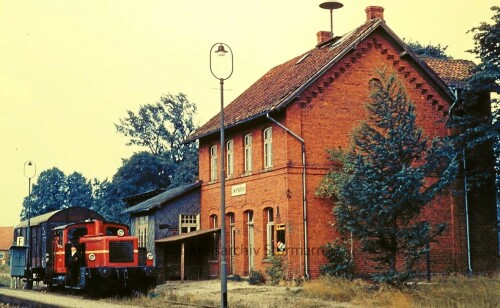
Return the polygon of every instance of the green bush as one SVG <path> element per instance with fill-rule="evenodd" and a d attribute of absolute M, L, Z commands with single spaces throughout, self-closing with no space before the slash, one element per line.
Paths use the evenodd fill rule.
<path fill-rule="evenodd" d="M 10 266 L 6 264 L 1 264 L 0 267 L 0 273 L 9 273 L 10 275 Z"/>
<path fill-rule="evenodd" d="M 263 274 L 259 271 L 258 271 L 251 269 L 248 281 L 250 285 L 256 285 L 261 284 L 265 281 L 264 278 Z"/>
<path fill-rule="evenodd" d="M 271 280 L 269 280 L 272 285 L 275 285 L 286 278 L 284 261 L 282 256 L 272 256 L 268 259 L 270 264 L 265 270 L 270 279 Z"/>
<path fill-rule="evenodd" d="M 349 250 L 346 244 L 338 241 L 338 240 L 332 243 L 328 243 L 322 246 L 325 257 L 328 259 L 329 263 L 320 266 L 320 271 L 323 275 L 339 277 L 351 280 L 353 277 L 353 262 L 351 258 Z"/>

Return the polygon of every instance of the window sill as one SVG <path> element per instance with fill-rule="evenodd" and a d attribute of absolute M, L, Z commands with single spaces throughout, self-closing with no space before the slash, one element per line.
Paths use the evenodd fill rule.
<path fill-rule="evenodd" d="M 267 256 L 263 259 L 262 260 L 261 262 L 264 263 L 271 263 L 271 259 L 269 259 L 276 256 L 274 255 L 270 255 L 272 256 Z"/>

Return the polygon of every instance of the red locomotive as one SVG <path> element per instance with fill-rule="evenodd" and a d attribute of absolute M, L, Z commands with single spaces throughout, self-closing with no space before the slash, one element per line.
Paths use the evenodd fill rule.
<path fill-rule="evenodd" d="M 156 274 L 153 254 L 138 246 L 138 238 L 130 235 L 128 226 L 123 224 L 108 222 L 93 218 L 77 222 L 73 219 L 67 219 L 68 210 L 76 213 L 80 209 L 75 208 L 49 213 L 50 217 L 30 226 L 33 236 L 29 249 L 33 267 L 23 274 L 25 279 L 35 281 L 42 281 L 51 289 L 55 287 L 61 287 L 86 290 L 93 295 L 109 291 L 113 292 L 122 291 L 136 291 L 145 293 L 156 286 Z M 26 232 L 22 222 L 15 232 L 15 238 Z M 62 220 L 56 217 L 67 217 L 64 225 Z M 44 260 L 40 263 L 40 256 L 44 256 Z"/>

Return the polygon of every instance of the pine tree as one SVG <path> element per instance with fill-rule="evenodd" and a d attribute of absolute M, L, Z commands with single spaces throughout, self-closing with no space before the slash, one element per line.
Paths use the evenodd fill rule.
<path fill-rule="evenodd" d="M 425 251 L 425 245 L 445 230 L 445 224 L 434 225 L 419 218 L 421 211 L 433 198 L 453 181 L 457 166 L 455 156 L 451 146 L 442 140 L 436 139 L 430 142 L 424 137 L 423 132 L 416 124 L 415 106 L 408 99 L 402 86 L 393 74 L 388 76 L 385 72 L 378 72 L 380 79 L 373 83 L 371 101 L 366 105 L 369 116 L 353 134 L 353 149 L 345 155 L 338 151 L 333 152 L 335 159 L 343 164 L 341 170 L 333 170 L 326 176 L 320 189 L 322 195 L 337 198 L 333 212 L 336 217 L 336 227 L 344 234 L 350 234 L 361 243 L 362 250 L 369 253 L 378 265 L 379 273 L 373 276 L 376 280 L 387 282 L 397 285 L 412 277 L 414 264 Z M 404 267 L 398 266 L 397 261 L 400 257 L 404 259 Z"/>

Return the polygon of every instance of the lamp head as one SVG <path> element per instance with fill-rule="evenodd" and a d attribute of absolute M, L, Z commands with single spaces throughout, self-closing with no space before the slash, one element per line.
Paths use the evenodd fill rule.
<path fill-rule="evenodd" d="M 226 51 L 223 45 L 224 44 L 220 44 L 218 47 L 218 49 L 214 52 L 219 56 L 223 56 L 229 51 Z"/>

